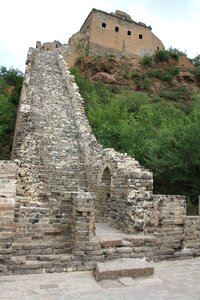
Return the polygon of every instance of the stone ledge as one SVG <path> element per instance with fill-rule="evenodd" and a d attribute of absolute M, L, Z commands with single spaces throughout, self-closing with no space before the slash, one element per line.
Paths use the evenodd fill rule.
<path fill-rule="evenodd" d="M 154 274 L 154 268 L 151 264 L 144 261 L 145 260 L 138 259 L 124 258 L 120 258 L 122 259 L 111 260 L 113 261 L 108 261 L 104 263 L 98 262 L 96 268 L 95 272 L 95 276 L 97 281 L 105 279 L 113 280 L 122 277 L 130 277 L 135 278 L 140 277 L 149 276 Z"/>

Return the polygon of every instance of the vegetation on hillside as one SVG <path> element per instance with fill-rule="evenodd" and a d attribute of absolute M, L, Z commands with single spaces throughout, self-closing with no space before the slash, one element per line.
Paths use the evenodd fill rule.
<path fill-rule="evenodd" d="M 21 90 L 22 83 L 23 79 L 23 74 L 18 70 L 11 68 L 7 71 L 6 67 L 1 66 L 0 69 L 0 159 L 9 159 L 12 145 L 12 140 L 14 129 L 16 115 L 17 107 Z"/>
<path fill-rule="evenodd" d="M 200 195 L 200 185 L 199 183 L 200 173 L 200 94 L 197 89 L 193 91 L 186 87 L 173 88 L 167 91 L 162 91 L 157 95 L 151 96 L 143 92 L 127 90 L 115 85 L 110 85 L 99 82 L 93 82 L 81 75 L 78 67 L 74 67 L 70 70 L 74 75 L 80 91 L 86 103 L 86 112 L 94 132 L 98 140 L 106 147 L 113 147 L 116 151 L 125 152 L 134 157 L 143 165 L 153 171 L 154 175 L 154 193 L 179 194 L 187 195 L 190 205 L 197 204 L 198 195 Z M 158 55 L 159 59 L 163 58 L 163 53 Z M 180 105 L 180 103 L 185 103 L 185 105 Z"/>

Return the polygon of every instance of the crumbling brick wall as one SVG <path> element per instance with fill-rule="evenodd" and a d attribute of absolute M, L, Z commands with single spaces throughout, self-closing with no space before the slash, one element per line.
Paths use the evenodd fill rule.
<path fill-rule="evenodd" d="M 188 216 L 186 217 L 185 232 L 185 247 L 191 250 L 194 255 L 200 255 L 200 216 Z"/>

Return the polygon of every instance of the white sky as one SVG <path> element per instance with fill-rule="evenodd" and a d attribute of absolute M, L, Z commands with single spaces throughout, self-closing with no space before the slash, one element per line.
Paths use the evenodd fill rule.
<path fill-rule="evenodd" d="M 100 9 L 109 12 L 114 12 L 118 9 L 130 14 L 133 20 L 143 22 L 147 25 L 151 25 L 153 33 L 159 37 L 167 49 L 171 46 L 187 53 L 188 57 L 192 58 L 200 53 L 200 43 L 199 39 L 200 21 L 200 0 L 73 0 L 69 1 L 65 0 L 2 0 L 0 7 L 1 12 L 0 23 L 0 65 L 17 68 L 24 71 L 26 56 L 29 47 L 35 47 L 35 43 L 38 39 L 43 42 L 48 42 L 58 40 L 62 43 L 66 43 L 71 36 L 78 31 L 92 8 Z"/>

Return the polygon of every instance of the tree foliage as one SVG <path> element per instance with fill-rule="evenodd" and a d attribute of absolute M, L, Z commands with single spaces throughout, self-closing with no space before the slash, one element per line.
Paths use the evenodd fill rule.
<path fill-rule="evenodd" d="M 11 68 L 7 71 L 6 67 L 1 66 L 0 69 L 0 159 L 9 159 L 11 150 L 13 131 L 14 133 L 14 127 L 17 107 L 21 90 L 22 83 L 23 77 L 22 73 L 18 70 Z"/>

